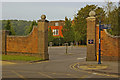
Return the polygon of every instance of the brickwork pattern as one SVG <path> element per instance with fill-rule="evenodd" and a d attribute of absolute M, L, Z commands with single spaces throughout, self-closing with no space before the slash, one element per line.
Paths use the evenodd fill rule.
<path fill-rule="evenodd" d="M 40 20 L 38 20 L 38 24 L 37 28 L 36 26 L 33 26 L 33 28 L 30 34 L 26 36 L 12 36 L 7 34 L 7 31 L 2 31 L 3 35 L 2 33 L 2 48 L 3 46 L 2 50 L 3 52 L 1 53 L 5 54 L 6 53 L 10 55 L 31 55 L 31 56 L 33 55 L 38 56 L 42 59 L 47 60 L 49 59 L 48 48 L 48 23 L 50 22 L 45 19 L 47 17 L 44 15 L 42 15 Z M 19 54 L 16 54 L 17 53 Z"/>
<path fill-rule="evenodd" d="M 38 53 L 38 31 L 37 27 L 34 26 L 32 31 L 29 35 L 25 36 L 13 36 L 7 35 L 7 40 L 6 47 L 7 51 L 6 49 L 7 53 Z"/>
<path fill-rule="evenodd" d="M 120 47 L 120 37 L 111 36 L 110 34 L 106 33 L 106 31 L 104 30 L 102 31 L 101 32 L 101 48 L 102 60 L 111 61 L 115 61 L 119 59 L 120 57 L 120 51 L 119 53 Z M 99 48 L 99 25 L 97 25 L 96 28 L 96 52 L 98 56 Z"/>
<path fill-rule="evenodd" d="M 88 17 L 87 20 L 87 61 L 96 61 L 96 48 L 95 50 L 96 46 L 95 45 L 96 41 L 95 34 L 96 36 L 95 32 L 96 22 L 96 18 L 94 17 Z M 93 44 L 89 44 L 88 41 L 89 40 L 93 40 Z"/>

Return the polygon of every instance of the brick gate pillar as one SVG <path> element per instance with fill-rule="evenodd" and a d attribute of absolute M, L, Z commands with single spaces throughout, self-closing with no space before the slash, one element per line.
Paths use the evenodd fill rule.
<path fill-rule="evenodd" d="M 40 20 L 38 20 L 38 50 L 39 54 L 42 59 L 47 60 L 49 59 L 48 50 L 48 22 L 50 22 L 45 19 L 47 17 L 44 15 L 42 15 Z"/>
<path fill-rule="evenodd" d="M 93 11 L 92 10 L 89 14 L 90 17 L 87 18 L 87 61 L 95 61 L 96 59 L 96 23 L 95 12 Z"/>
<path fill-rule="evenodd" d="M 7 30 L 2 30 L 2 54 L 8 55 L 7 54 L 7 50 L 6 52 L 7 48 L 6 46 L 7 42 L 7 35 L 9 35 L 9 31 Z"/>

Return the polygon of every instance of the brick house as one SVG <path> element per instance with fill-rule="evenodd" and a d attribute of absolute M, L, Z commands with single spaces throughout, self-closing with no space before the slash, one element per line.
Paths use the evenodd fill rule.
<path fill-rule="evenodd" d="M 53 33 L 53 36 L 62 37 L 63 37 L 62 31 L 63 25 L 64 27 L 65 21 L 64 20 L 60 20 L 58 21 L 50 21 L 49 24 L 48 28 L 52 28 L 51 29 Z"/>

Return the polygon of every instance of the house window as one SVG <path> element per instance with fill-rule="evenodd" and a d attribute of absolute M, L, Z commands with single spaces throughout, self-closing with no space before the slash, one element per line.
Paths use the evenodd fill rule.
<path fill-rule="evenodd" d="M 57 29 L 53 29 L 53 35 L 59 35 L 59 30 Z"/>
<path fill-rule="evenodd" d="M 58 22 L 57 23 L 56 21 L 55 26 L 58 26 Z"/>

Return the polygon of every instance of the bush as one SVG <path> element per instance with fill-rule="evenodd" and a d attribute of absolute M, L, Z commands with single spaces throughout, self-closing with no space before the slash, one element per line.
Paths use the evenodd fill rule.
<path fill-rule="evenodd" d="M 61 37 L 54 37 L 53 44 L 53 46 L 59 46 L 60 45 L 61 47 L 64 42 L 64 39 Z"/>

